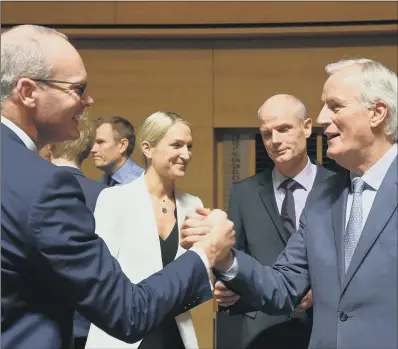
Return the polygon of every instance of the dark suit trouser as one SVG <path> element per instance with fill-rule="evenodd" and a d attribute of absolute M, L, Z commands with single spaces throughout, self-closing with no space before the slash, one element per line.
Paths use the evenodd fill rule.
<path fill-rule="evenodd" d="M 309 342 L 311 333 L 308 329 L 309 325 L 304 323 L 297 319 L 290 320 L 292 321 L 279 324 L 269 328 L 258 336 L 248 345 L 246 349 L 307 349 Z"/>

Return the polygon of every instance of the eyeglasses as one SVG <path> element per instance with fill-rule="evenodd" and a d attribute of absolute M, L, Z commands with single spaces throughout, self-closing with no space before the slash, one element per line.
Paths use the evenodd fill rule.
<path fill-rule="evenodd" d="M 30 79 L 37 82 L 48 83 L 48 84 L 55 83 L 69 84 L 74 86 L 75 88 L 76 93 L 81 97 L 83 96 L 85 92 L 87 87 L 87 83 L 77 83 L 65 81 L 56 80 L 46 79 Z"/>

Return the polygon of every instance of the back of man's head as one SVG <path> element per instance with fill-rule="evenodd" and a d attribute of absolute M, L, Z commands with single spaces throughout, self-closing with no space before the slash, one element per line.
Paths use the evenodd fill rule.
<path fill-rule="evenodd" d="M 135 129 L 133 125 L 126 119 L 122 117 L 118 116 L 109 116 L 107 117 L 102 117 L 98 118 L 96 123 L 97 129 L 104 124 L 109 124 L 112 128 L 114 136 L 115 141 L 119 141 L 123 139 L 127 139 L 128 143 L 125 153 L 126 157 L 130 157 L 134 150 L 136 137 L 135 134 Z"/>
<path fill-rule="evenodd" d="M 58 143 L 53 144 L 50 146 L 51 158 L 52 160 L 57 159 L 62 159 L 75 162 L 79 167 L 82 163 L 89 155 L 94 142 L 95 136 L 95 128 L 93 122 L 86 117 L 81 117 L 79 120 L 79 127 L 80 135 L 78 139 L 66 141 Z"/>

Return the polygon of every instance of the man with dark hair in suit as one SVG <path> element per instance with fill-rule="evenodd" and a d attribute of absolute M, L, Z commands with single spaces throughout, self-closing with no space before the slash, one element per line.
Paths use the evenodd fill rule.
<path fill-rule="evenodd" d="M 79 122 L 79 129 L 80 133 L 79 138 L 58 143 L 50 144 L 45 147 L 40 151 L 40 155 L 47 159 L 54 165 L 62 167 L 62 169 L 71 173 L 78 181 L 82 189 L 85 198 L 85 202 L 90 211 L 94 213 L 97 199 L 101 191 L 108 186 L 90 179 L 85 176 L 81 170 L 82 162 L 87 159 L 89 155 L 94 142 L 95 130 L 93 123 L 87 117 L 80 117 Z M 90 326 L 90 322 L 83 317 L 80 313 L 75 312 L 73 331 L 74 329 L 74 349 L 84 349 L 88 333 Z"/>
<path fill-rule="evenodd" d="M 279 255 L 298 226 L 300 216 L 312 187 L 330 176 L 333 173 L 311 162 L 307 154 L 307 141 L 312 131 L 312 119 L 307 117 L 305 105 L 295 96 L 282 94 L 268 98 L 258 111 L 259 128 L 265 148 L 275 166 L 233 185 L 229 205 L 228 215 L 235 225 L 237 243 L 236 248 L 249 254 L 265 265 L 273 265 Z M 307 349 L 312 327 L 311 310 L 304 312 L 311 304 L 311 291 L 309 291 L 298 311 L 289 315 L 272 316 L 259 312 L 248 312 L 243 314 L 240 323 L 241 348 L 260 349 L 264 348 L 281 349 Z M 229 309 L 230 314 L 240 313 L 244 306 L 242 300 Z M 223 316 L 220 319 L 230 320 Z"/>
<path fill-rule="evenodd" d="M 35 151 L 44 145 L 79 138 L 78 118 L 94 101 L 87 91 L 87 73 L 80 55 L 63 34 L 49 28 L 23 24 L 1 34 L 1 133 L 2 143 L 1 190 L 2 194 L 1 217 L 1 348 L 6 349 L 68 349 L 72 348 L 73 316 L 75 310 L 110 335 L 129 343 L 135 343 L 165 319 L 171 319 L 212 297 L 209 268 L 224 258 L 235 241 L 232 223 L 220 209 L 210 214 L 207 224 L 217 220 L 217 227 L 206 230 L 206 236 L 192 248 L 162 270 L 136 285 L 127 278 L 103 241 L 95 232 L 95 219 L 85 204 L 84 194 L 75 176 L 41 158 Z"/>
<path fill-rule="evenodd" d="M 95 140 L 92 150 L 94 161 L 97 168 L 104 172 L 104 174 L 99 181 L 109 186 L 111 186 L 129 183 L 140 176 L 145 170 L 136 164 L 131 158 L 135 145 L 135 130 L 132 124 L 127 120 L 119 116 L 110 116 L 108 117 L 101 117 L 97 119 L 96 126 L 97 126 Z"/>

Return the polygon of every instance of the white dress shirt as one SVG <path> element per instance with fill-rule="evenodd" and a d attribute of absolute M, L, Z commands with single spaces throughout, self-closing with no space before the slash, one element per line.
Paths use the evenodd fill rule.
<path fill-rule="evenodd" d="M 395 143 L 385 155 L 375 164 L 363 174 L 361 178 L 365 183 L 364 189 L 362 195 L 362 231 L 372 206 L 377 193 L 386 174 L 389 168 L 397 155 L 397 144 Z M 348 195 L 346 209 L 345 226 L 347 226 L 352 205 L 353 199 L 353 193 L 352 186 Z M 357 174 L 351 173 L 351 183 L 354 178 L 359 176 Z"/>
<path fill-rule="evenodd" d="M 385 155 L 367 171 L 362 176 L 362 178 L 366 184 L 362 196 L 362 206 L 363 212 L 362 229 L 364 226 L 372 206 L 378 190 L 389 168 L 397 155 L 397 144 L 395 143 Z M 236 257 L 235 257 L 232 265 L 226 272 L 219 271 L 221 278 L 226 281 L 232 280 L 238 273 L 238 266 Z M 350 192 L 347 199 L 346 218 L 346 225 L 347 225 L 353 199 L 353 194 Z M 351 173 L 351 179 L 359 175 Z"/>
<path fill-rule="evenodd" d="M 314 183 L 317 171 L 317 166 L 312 163 L 308 157 L 308 162 L 303 170 L 293 178 L 296 182 L 300 184 L 300 187 L 294 190 L 293 194 L 295 206 L 296 220 L 296 227 L 299 227 L 299 223 L 300 217 L 305 205 L 308 195 L 312 188 Z M 281 214 L 282 205 L 286 194 L 285 190 L 278 187 L 288 178 L 283 175 L 274 167 L 272 174 L 273 187 L 279 214 Z"/>
<path fill-rule="evenodd" d="M 35 152 L 37 152 L 37 148 L 35 144 L 31 138 L 20 128 L 11 121 L 5 117 L 1 116 L 1 123 L 10 128 L 13 132 L 17 133 L 16 134 L 26 146 L 29 150 L 31 150 Z"/>

